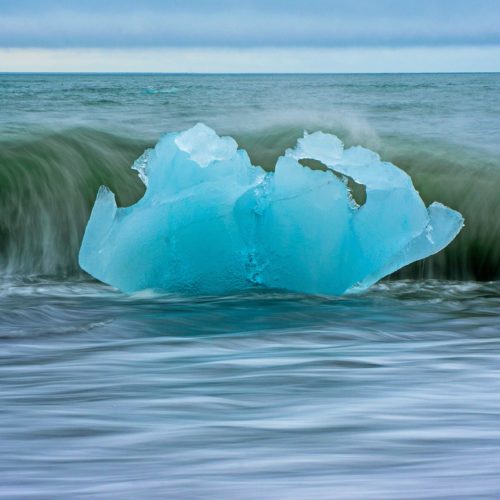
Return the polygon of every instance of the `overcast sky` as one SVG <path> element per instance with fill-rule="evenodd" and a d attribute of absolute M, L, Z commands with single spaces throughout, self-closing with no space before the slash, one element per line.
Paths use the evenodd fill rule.
<path fill-rule="evenodd" d="M 254 0 L 246 1 L 204 0 L 120 0 L 0 0 L 0 71 L 76 71 L 352 71 L 500 71 L 500 0 Z"/>

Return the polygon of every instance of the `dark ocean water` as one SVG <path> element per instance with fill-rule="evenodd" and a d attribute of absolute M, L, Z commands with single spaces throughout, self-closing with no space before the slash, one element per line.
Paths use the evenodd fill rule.
<path fill-rule="evenodd" d="M 0 498 L 100 497 L 105 498 L 471 498 L 500 496 L 500 80 L 500 75 L 282 75 L 278 76 L 96 75 L 0 75 Z M 96 282 L 79 271 L 76 258 L 83 230 L 99 185 L 108 184 L 125 206 L 140 198 L 143 189 L 130 165 L 163 131 L 180 130 L 200 121 L 236 138 L 255 163 L 271 169 L 276 158 L 306 130 L 333 131 L 347 143 L 368 146 L 410 173 L 425 202 L 438 200 L 465 214 L 466 226 L 454 243 L 442 253 L 405 269 L 361 295 L 344 297 L 307 296 L 276 291 L 258 291 L 231 296 L 188 297 L 142 293 L 130 297 Z"/>

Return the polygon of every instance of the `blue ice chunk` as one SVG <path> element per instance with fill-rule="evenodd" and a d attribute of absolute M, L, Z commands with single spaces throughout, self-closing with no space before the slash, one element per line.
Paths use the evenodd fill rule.
<path fill-rule="evenodd" d="M 147 187 L 144 197 L 131 207 L 117 208 L 113 193 L 103 186 L 99 191 L 82 243 L 79 259 L 81 267 L 98 279 L 127 292 L 149 288 L 172 292 L 197 293 L 226 293 L 258 285 L 309 293 L 336 294 L 361 290 L 403 266 L 437 252 L 453 240 L 463 226 L 463 217 L 458 213 L 436 202 L 427 209 L 407 174 L 390 163 L 383 162 L 375 152 L 359 147 L 345 149 L 338 137 L 320 132 L 305 135 L 278 160 L 274 172 L 269 173 L 252 165 L 246 152 L 239 149 L 231 137 L 221 137 L 201 123 L 188 130 L 163 136 L 154 149 L 146 151 L 133 166 Z M 366 187 L 366 202 L 359 207 L 348 187 L 348 178 Z M 312 158 L 323 163 L 326 170 L 312 170 L 298 161 Z"/>

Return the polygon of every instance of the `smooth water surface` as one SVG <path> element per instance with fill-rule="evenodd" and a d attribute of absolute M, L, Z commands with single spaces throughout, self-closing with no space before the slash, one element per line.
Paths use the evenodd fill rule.
<path fill-rule="evenodd" d="M 500 75 L 209 75 L 0 75 L 0 498 L 132 498 L 212 499 L 451 498 L 499 498 L 500 486 Z M 439 201 L 463 213 L 467 225 L 451 246 L 436 256 L 411 266 L 359 296 L 319 297 L 260 290 L 235 296 L 193 297 L 144 293 L 127 296 L 89 279 L 79 270 L 76 259 L 83 231 L 100 184 L 108 184 L 125 207 L 140 198 L 144 190 L 130 166 L 165 131 L 185 129 L 201 120 L 222 134 L 232 134 L 256 163 L 266 168 L 307 129 L 336 133 L 348 145 L 359 144 L 373 149 L 409 173 L 425 201 Z"/>
<path fill-rule="evenodd" d="M 376 286 L 367 295 L 333 298 L 266 292 L 224 297 L 126 296 L 94 283 L 24 281 L 2 283 L 0 321 L 2 410 L 0 420 L 0 490 L 5 497 L 97 496 L 131 498 L 144 495 L 170 498 L 355 498 L 367 496 L 383 498 L 462 497 L 495 496 L 500 490 L 500 426 L 500 362 L 499 285 L 430 282 L 393 282 Z"/>

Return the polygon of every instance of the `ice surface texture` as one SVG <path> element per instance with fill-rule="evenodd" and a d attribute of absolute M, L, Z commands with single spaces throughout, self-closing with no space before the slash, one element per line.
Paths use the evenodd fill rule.
<path fill-rule="evenodd" d="M 154 149 L 148 150 L 133 166 L 147 187 L 144 197 L 131 207 L 117 209 L 114 194 L 105 187 L 100 188 L 83 240 L 79 257 L 81 267 L 95 277 L 126 292 L 148 289 L 197 294 L 219 294 L 245 289 L 256 285 L 302 292 L 336 295 L 365 288 L 405 265 L 438 252 L 453 240 L 463 226 L 462 215 L 436 202 L 426 208 L 407 174 L 392 164 L 382 161 L 376 153 L 361 147 L 345 149 L 338 137 L 320 132 L 305 135 L 277 161 L 275 171 L 269 173 L 252 165 L 246 152 L 239 149 L 231 137 L 221 137 L 201 123 L 186 131 L 164 135 Z M 366 202 L 358 206 L 349 187 L 354 183 L 361 184 L 366 191 Z M 298 162 L 312 159 L 322 162 L 324 169 L 312 169 Z"/>

